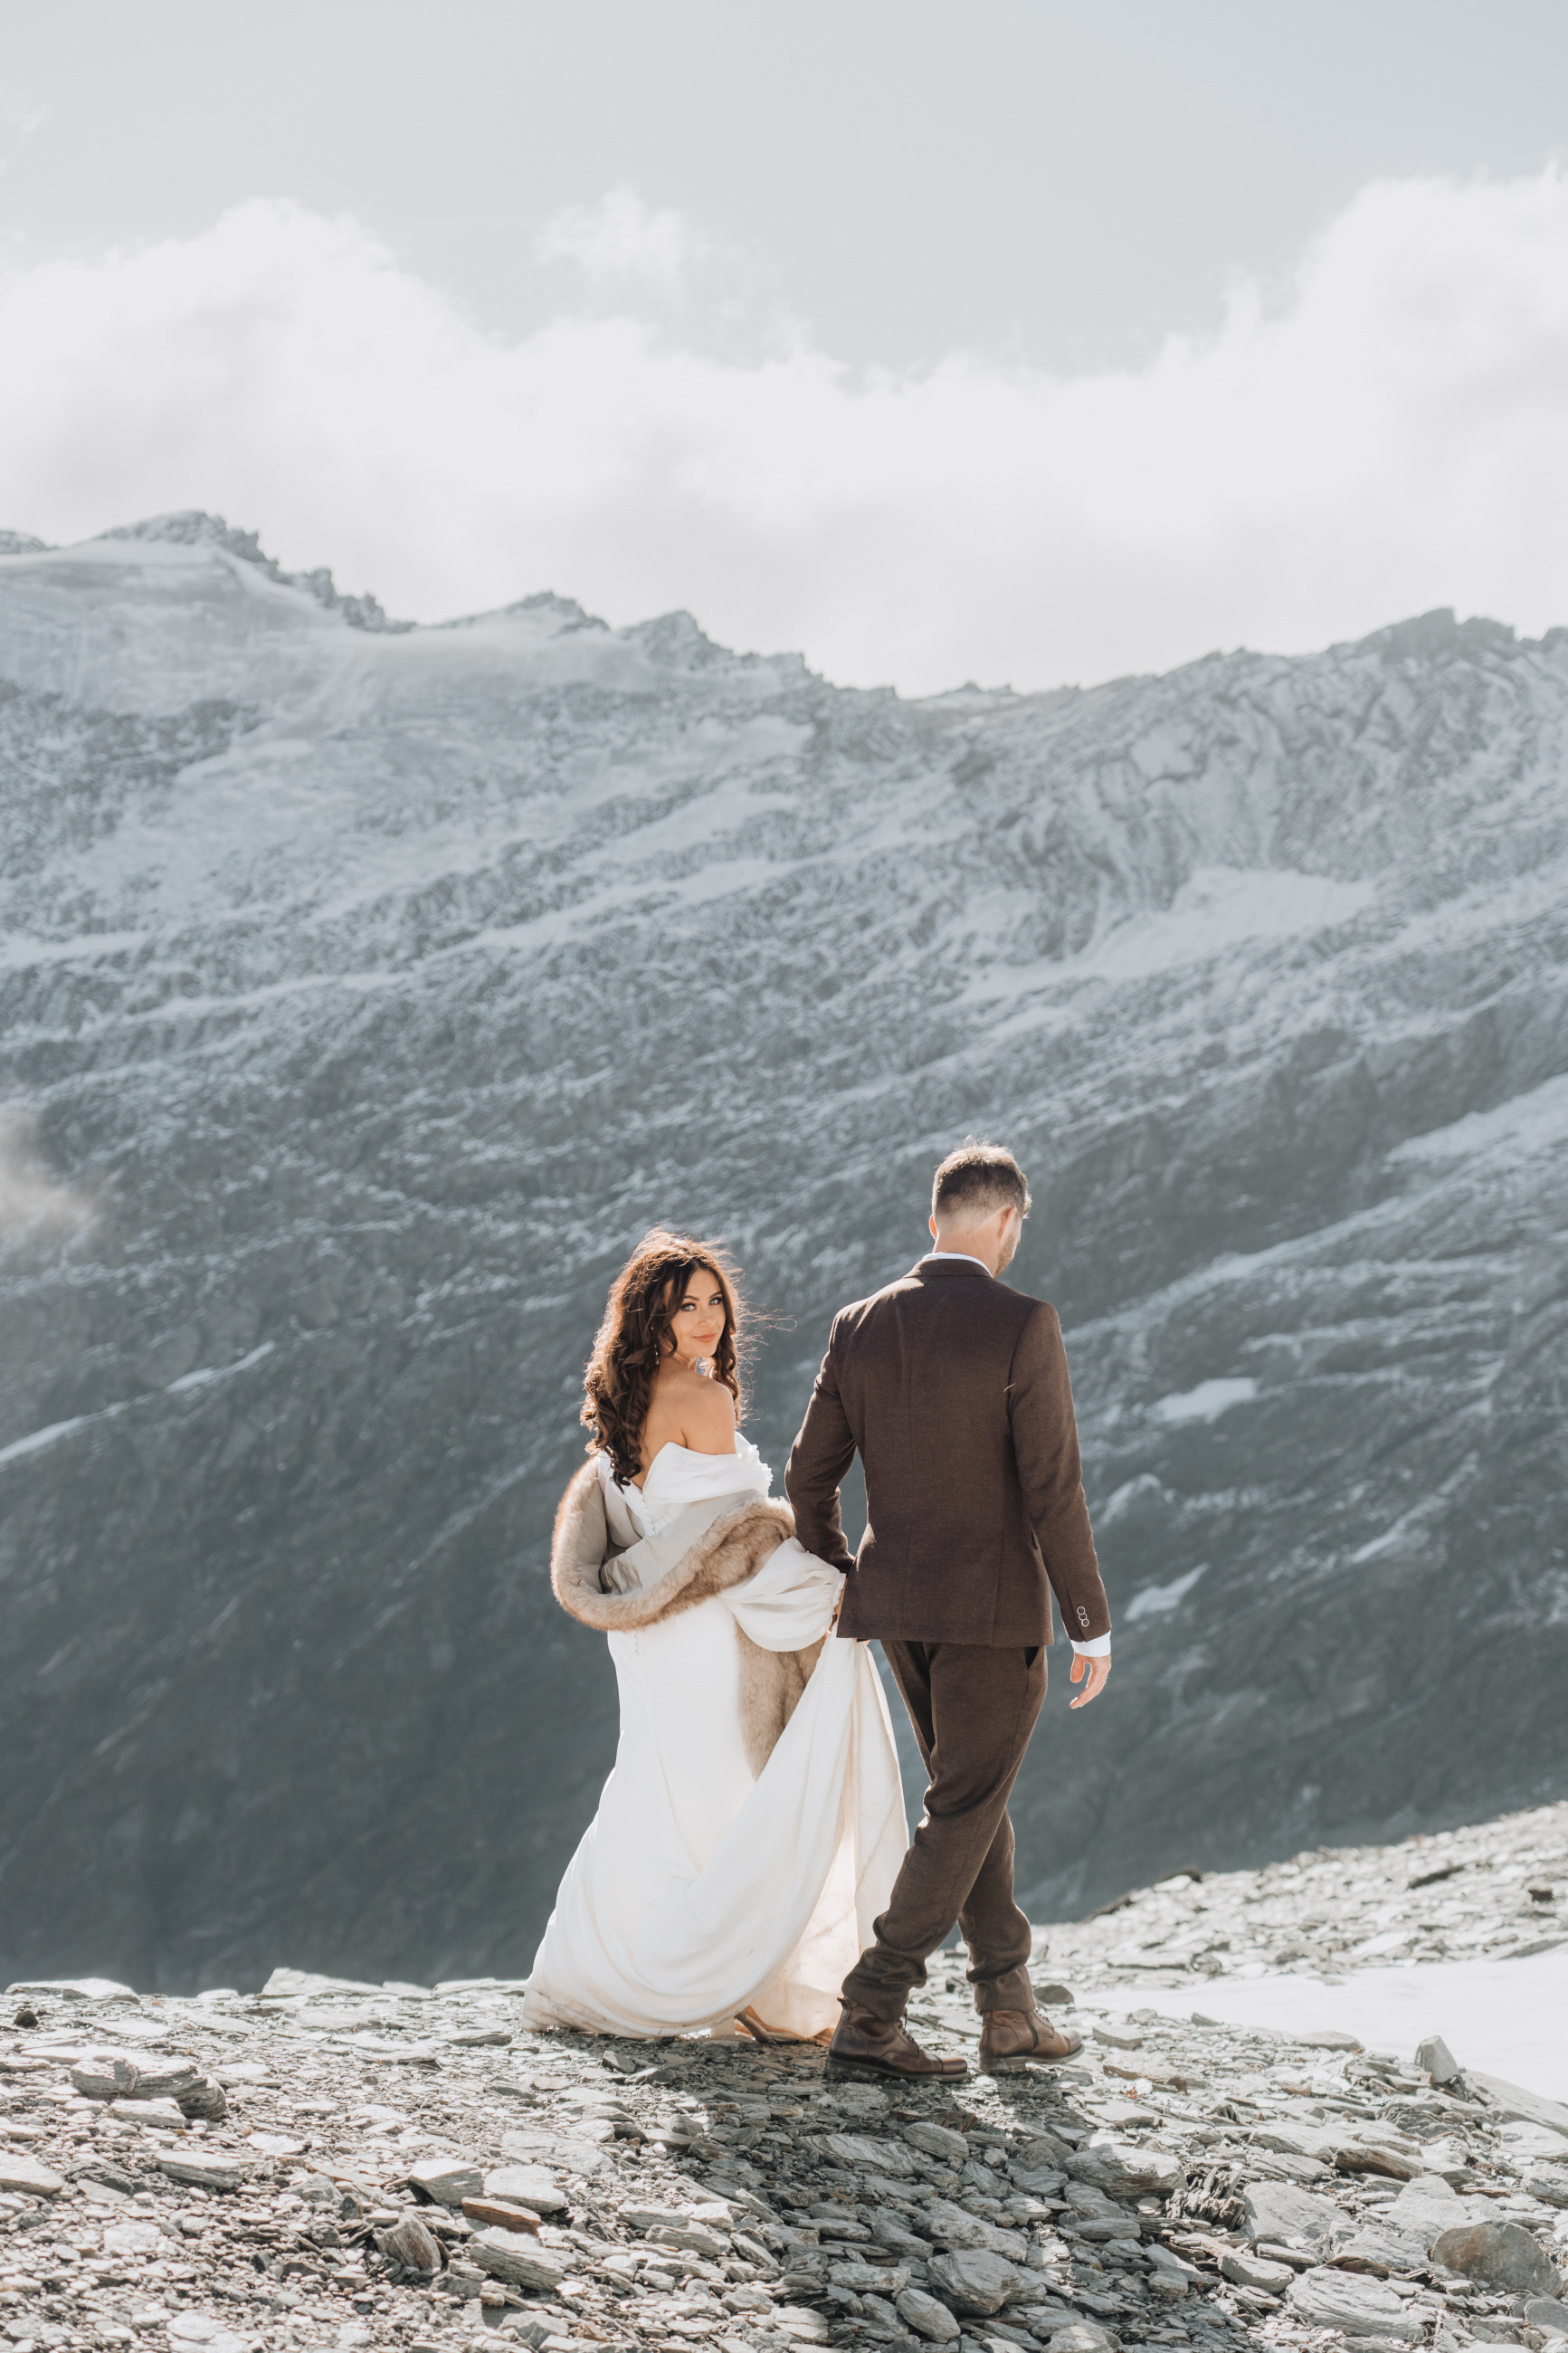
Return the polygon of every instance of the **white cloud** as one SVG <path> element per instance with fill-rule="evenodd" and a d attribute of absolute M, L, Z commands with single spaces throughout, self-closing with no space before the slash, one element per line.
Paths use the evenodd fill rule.
<path fill-rule="evenodd" d="M 34 1116 L 22 1105 L 0 1103 L 0 1249 L 8 1249 L 23 1242 L 51 1240 L 81 1230 L 93 1214 L 90 1202 L 80 1193 L 60 1184 L 50 1172 L 40 1147 Z"/>
<path fill-rule="evenodd" d="M 932 690 L 971 677 L 1031 686 L 1166 665 L 1238 641 L 1291 649 L 1357 633 L 1438 603 L 1492 613 L 1533 632 L 1568 617 L 1568 183 L 1555 172 L 1507 183 L 1400 182 L 1368 186 L 1313 244 L 1278 316 L 1242 285 L 1211 338 L 1172 337 L 1147 368 L 1061 378 L 957 353 L 924 374 L 856 375 L 803 339 L 746 362 L 691 348 L 630 311 L 562 317 L 514 344 L 488 333 L 357 225 L 278 203 L 248 203 L 197 237 L 69 259 L 12 257 L 0 287 L 0 522 L 63 539 L 168 507 L 205 504 L 255 528 L 289 565 L 326 563 L 402 613 L 432 618 L 552 586 L 620 622 L 683 604 L 729 644 L 798 648 L 836 678 Z M 695 242 L 684 226 L 619 192 L 559 236 L 589 269 L 679 273 Z"/>
<path fill-rule="evenodd" d="M 649 209 L 634 187 L 623 184 L 608 191 L 594 206 L 564 206 L 550 217 L 534 240 L 535 256 L 543 262 L 564 261 L 574 265 L 595 290 L 620 291 L 643 285 L 667 299 L 677 299 L 683 293 L 689 269 L 710 250 L 684 216 L 671 209 Z"/>

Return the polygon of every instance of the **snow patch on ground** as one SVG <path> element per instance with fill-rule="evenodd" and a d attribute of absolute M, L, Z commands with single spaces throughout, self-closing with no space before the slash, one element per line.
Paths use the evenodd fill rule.
<path fill-rule="evenodd" d="M 1141 913 L 1116 926 L 1078 960 L 1074 968 L 1122 979 L 1208 958 L 1226 948 L 1252 939 L 1289 936 L 1326 928 L 1354 919 L 1375 897 L 1375 885 L 1368 881 L 1342 881 L 1288 869 L 1249 870 L 1208 866 L 1196 868 L 1163 913 Z"/>
<path fill-rule="evenodd" d="M 1552 1148 L 1568 1139 L 1568 1075 L 1561 1075 L 1482 1113 L 1471 1113 L 1442 1128 L 1406 1139 L 1387 1155 L 1392 1163 L 1467 1158 L 1502 1146 L 1511 1158 Z"/>
<path fill-rule="evenodd" d="M 1096 1996 L 1095 2007 L 1116 2012 L 1148 2007 L 1170 2017 L 1189 2017 L 1195 2009 L 1225 2023 L 1288 2032 L 1331 2027 L 1354 2033 L 1368 2048 L 1388 2050 L 1409 2062 L 1422 2039 L 1441 2034 L 1461 2067 L 1497 2075 L 1548 2098 L 1568 2101 L 1568 1947 L 1525 1958 L 1424 1963 L 1360 1971 L 1340 1984 L 1304 1975 L 1265 1976 L 1243 1982 L 1205 1982 L 1193 1992 L 1138 1989 Z"/>

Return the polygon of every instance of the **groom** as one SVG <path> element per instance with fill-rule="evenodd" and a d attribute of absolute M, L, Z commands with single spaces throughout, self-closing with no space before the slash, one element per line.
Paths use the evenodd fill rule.
<path fill-rule="evenodd" d="M 869 1947 L 846 1979 L 828 2071 L 918 2080 L 965 2074 L 964 2062 L 932 2059 L 902 2029 L 906 2000 L 956 1922 L 969 1947 L 984 2072 L 1033 2056 L 1061 2059 L 1081 2045 L 1076 2032 L 1057 2032 L 1036 2009 L 1029 1978 L 1030 1927 L 1013 1895 L 1014 1834 L 1005 1806 L 1044 1698 L 1053 1589 L 1074 1642 L 1073 1683 L 1089 1678 L 1074 1710 L 1094 1699 L 1110 1675 L 1110 1619 L 1084 1500 L 1070 1388 L 1057 1312 L 996 1280 L 1014 1258 L 1030 1204 L 1025 1176 L 1011 1153 L 970 1140 L 935 1171 L 931 1229 L 935 1247 L 907 1276 L 839 1312 L 785 1475 L 801 1545 L 847 1574 L 839 1635 L 879 1640 L 905 1702 L 930 1778 L 925 1810 Z M 841 1525 L 838 1488 L 858 1450 L 864 1464 L 868 1523 L 857 1557 L 850 1557 Z"/>

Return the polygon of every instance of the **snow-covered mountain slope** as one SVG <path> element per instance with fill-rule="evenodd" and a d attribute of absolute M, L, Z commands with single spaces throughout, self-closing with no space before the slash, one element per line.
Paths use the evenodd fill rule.
<path fill-rule="evenodd" d="M 655 1219 L 729 1237 L 768 1310 L 749 1426 L 780 1472 L 831 1313 L 918 1255 L 933 1160 L 970 1128 L 1013 1142 L 1035 1177 L 1036 1208 L 1014 1279 L 1062 1308 L 1119 1641 L 1109 1694 L 1069 1720 L 1064 1655 L 1019 1795 L 1022 1877 L 1036 1917 L 1078 1910 L 1180 1865 L 1223 1866 L 1473 1818 L 1568 1788 L 1568 1577 L 1563 1406 L 1568 1212 L 1568 630 L 1523 645 L 1499 625 L 1432 615 L 1311 658 L 1215 657 L 1170 676 L 1031 697 L 967 690 L 917 703 L 826 684 L 792 658 L 730 655 L 680 615 L 616 632 L 548 595 L 463 624 L 401 631 L 319 578 L 291 583 L 226 526 L 182 517 L 74 548 L 0 555 L 5 1256 L 0 1346 L 0 1971 L 98 1969 L 147 1985 L 247 1978 L 284 1947 L 315 1968 L 429 1977 L 526 1968 L 550 1893 L 611 1758 L 615 1706 L 606 1657 L 548 1600 L 546 1530 L 579 1449 L 575 1385 L 609 1272 Z"/>

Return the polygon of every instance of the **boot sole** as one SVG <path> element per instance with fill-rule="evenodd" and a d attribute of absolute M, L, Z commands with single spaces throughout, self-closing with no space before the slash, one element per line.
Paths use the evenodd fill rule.
<path fill-rule="evenodd" d="M 824 2067 L 824 2078 L 830 2081 L 849 2080 L 890 2081 L 912 2084 L 960 2082 L 968 2075 L 967 2065 L 960 2074 L 947 2072 L 907 2070 L 868 2060 L 835 2056 L 830 2053 Z"/>

